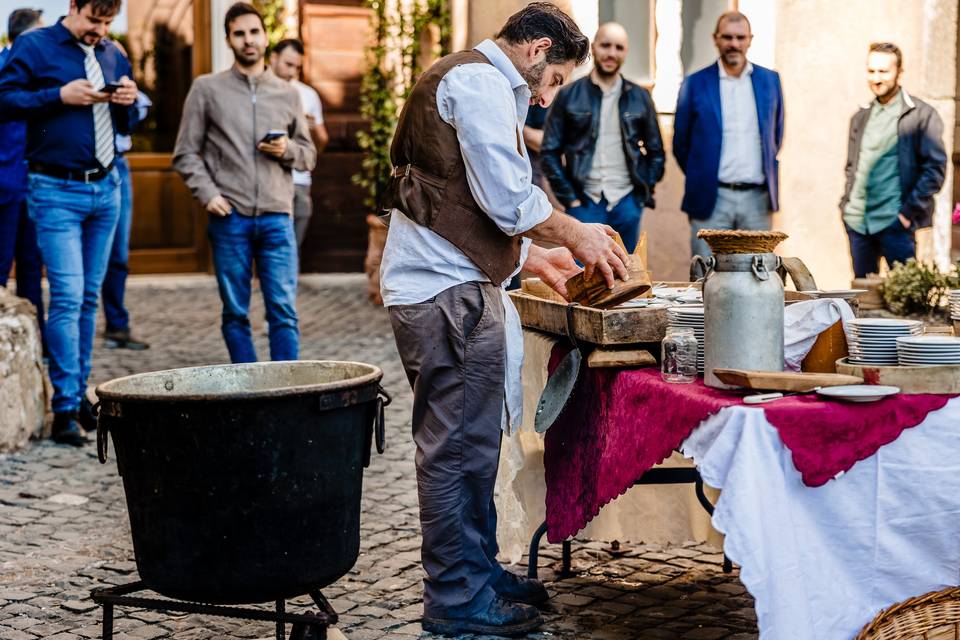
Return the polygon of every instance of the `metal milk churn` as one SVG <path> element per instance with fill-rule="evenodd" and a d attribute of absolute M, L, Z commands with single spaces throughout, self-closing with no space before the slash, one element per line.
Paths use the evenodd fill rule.
<path fill-rule="evenodd" d="M 703 260 L 706 272 L 703 291 L 705 332 L 704 337 L 704 359 L 705 385 L 717 388 L 734 388 L 721 382 L 713 373 L 713 368 L 731 368 L 766 371 L 782 371 L 784 366 L 784 288 L 777 271 L 781 259 L 774 253 L 751 254 L 719 254 L 703 259 L 698 256 L 694 260 Z"/>

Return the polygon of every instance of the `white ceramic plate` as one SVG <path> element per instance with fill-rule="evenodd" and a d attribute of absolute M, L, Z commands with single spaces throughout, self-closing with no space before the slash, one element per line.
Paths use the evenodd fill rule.
<path fill-rule="evenodd" d="M 912 351 L 916 353 L 960 353 L 960 344 L 927 344 L 923 345 L 906 343 L 901 343 L 896 346 L 902 351 Z"/>
<path fill-rule="evenodd" d="M 897 345 L 909 345 L 923 347 L 948 347 L 960 349 L 960 337 L 956 337 L 939 335 L 925 335 L 917 336 L 901 337 L 897 338 Z"/>
<path fill-rule="evenodd" d="M 915 320 L 909 320 L 890 318 L 859 318 L 848 321 L 850 325 L 857 327 L 881 327 L 885 328 L 892 327 L 903 327 L 922 326 L 922 322 Z"/>
<path fill-rule="evenodd" d="M 827 290 L 803 291 L 799 292 L 814 298 L 826 298 L 849 299 L 854 298 L 863 293 L 867 293 L 867 290 L 859 289 L 851 289 L 847 290 Z"/>
<path fill-rule="evenodd" d="M 832 399 L 842 400 L 852 402 L 872 402 L 899 393 L 899 387 L 878 385 L 841 385 L 843 386 L 825 387 L 817 391 L 818 395 Z"/>

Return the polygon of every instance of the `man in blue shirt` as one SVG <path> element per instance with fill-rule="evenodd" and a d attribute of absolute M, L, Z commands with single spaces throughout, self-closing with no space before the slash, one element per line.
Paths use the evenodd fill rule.
<path fill-rule="evenodd" d="M 120 195 L 114 135 L 128 132 L 137 115 L 134 105 L 137 93 L 129 63 L 112 43 L 105 39 L 113 19 L 120 10 L 121 0 L 71 0 L 69 13 L 52 26 L 20 35 L 0 73 L 0 121 L 23 120 L 27 121 L 28 211 L 36 226 L 38 242 L 46 269 L 50 290 L 47 336 L 54 410 L 53 440 L 81 447 L 96 423 L 84 394 L 90 369 L 98 299 L 119 214 Z"/>
<path fill-rule="evenodd" d="M 26 141 L 26 123 L 21 121 L 0 123 L 0 287 L 5 287 L 12 264 L 16 261 L 16 293 L 36 306 L 38 325 L 46 354 L 45 329 L 42 293 L 42 262 L 36 238 L 35 228 L 27 213 L 26 196 L 27 165 L 24 157 Z M 18 9 L 9 14 L 7 31 L 11 44 L 24 32 L 41 26 L 42 11 L 33 9 Z M 0 69 L 4 66 L 10 54 L 10 47 L 0 50 Z"/>

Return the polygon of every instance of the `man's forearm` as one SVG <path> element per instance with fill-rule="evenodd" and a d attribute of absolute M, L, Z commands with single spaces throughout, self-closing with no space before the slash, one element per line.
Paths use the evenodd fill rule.
<path fill-rule="evenodd" d="M 554 209 L 550 216 L 543 222 L 530 229 L 523 235 L 534 240 L 544 241 L 570 248 L 575 247 L 579 237 L 581 224 L 574 218 L 558 210 Z"/>

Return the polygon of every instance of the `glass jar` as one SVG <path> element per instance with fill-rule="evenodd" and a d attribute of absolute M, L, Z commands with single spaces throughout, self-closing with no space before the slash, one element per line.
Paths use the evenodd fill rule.
<path fill-rule="evenodd" d="M 661 376 L 663 380 L 673 383 L 691 383 L 696 380 L 697 372 L 698 341 L 692 328 L 685 328 L 669 327 L 661 345 Z"/>

